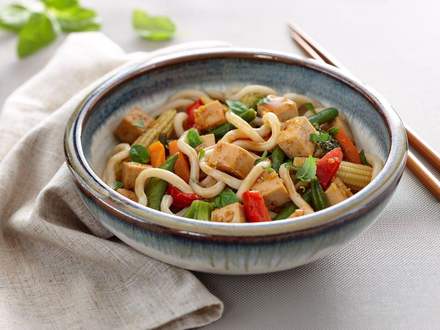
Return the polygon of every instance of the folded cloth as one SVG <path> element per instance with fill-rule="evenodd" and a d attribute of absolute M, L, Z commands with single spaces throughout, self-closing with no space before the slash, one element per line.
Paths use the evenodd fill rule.
<path fill-rule="evenodd" d="M 127 54 L 102 34 L 94 32 L 71 34 L 47 66 L 8 98 L 0 115 L 0 265 L 0 329 L 74 328 L 101 329 L 149 329 L 153 328 L 178 329 L 198 327 L 217 320 L 222 315 L 223 305 L 190 272 L 167 265 L 143 255 L 115 239 L 100 223 L 91 216 L 81 201 L 64 162 L 63 137 L 66 122 L 73 110 L 91 89 L 117 69 L 134 61 L 145 61 L 152 57 L 181 50 L 225 45 L 217 42 L 192 43 L 148 53 Z"/>

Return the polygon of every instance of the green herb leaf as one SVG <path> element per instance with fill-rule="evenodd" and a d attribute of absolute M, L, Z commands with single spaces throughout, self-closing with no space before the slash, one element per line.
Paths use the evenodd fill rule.
<path fill-rule="evenodd" d="M 186 212 L 184 216 L 190 218 L 192 218 L 198 220 L 208 220 L 209 222 L 211 215 L 212 207 L 211 203 L 204 201 L 198 200 L 194 200 L 188 210 Z"/>
<path fill-rule="evenodd" d="M 296 178 L 301 181 L 309 181 L 315 177 L 316 175 L 316 159 L 311 156 L 309 156 L 305 161 L 302 167 L 299 168 L 296 174 Z"/>
<path fill-rule="evenodd" d="M 31 13 L 27 8 L 19 4 L 12 4 L 4 6 L 0 10 L 0 27 L 12 31 L 18 32 L 26 23 L 30 17 Z"/>
<path fill-rule="evenodd" d="M 59 23 L 63 32 L 95 31 L 101 29 L 100 18 L 94 10 L 86 8 L 78 7 L 71 7 L 66 9 L 60 10 L 54 10 L 53 12 Z"/>
<path fill-rule="evenodd" d="M 230 110 L 236 114 L 239 115 L 245 113 L 248 109 L 248 107 L 246 105 L 239 101 L 231 100 L 226 100 L 226 103 Z"/>
<path fill-rule="evenodd" d="M 60 9 L 62 10 L 68 8 L 75 7 L 79 5 L 78 0 L 42 0 L 42 1 L 46 6 L 47 7 L 51 8 Z"/>
<path fill-rule="evenodd" d="M 364 150 L 361 150 L 359 154 L 360 158 L 362 164 L 365 165 L 371 166 L 371 165 L 368 161 L 365 154 Z"/>
<path fill-rule="evenodd" d="M 169 17 L 163 16 L 151 16 L 144 11 L 139 9 L 135 9 L 132 14 L 132 23 L 133 27 L 140 36 L 145 39 L 152 41 L 162 41 L 171 39 L 174 35 L 176 29 L 175 25 Z"/>
<path fill-rule="evenodd" d="M 190 129 L 187 134 L 187 140 L 190 145 L 194 148 L 203 143 L 203 142 L 198 132 L 194 129 Z"/>
<path fill-rule="evenodd" d="M 221 208 L 230 204 L 238 202 L 239 200 L 236 195 L 230 188 L 226 188 L 214 199 L 213 203 L 213 207 L 216 208 Z"/>
<path fill-rule="evenodd" d="M 122 182 L 117 180 L 117 181 L 114 182 L 114 188 L 113 186 L 114 190 L 116 190 L 122 188 L 123 188 L 123 184 Z"/>
<path fill-rule="evenodd" d="M 267 159 L 268 159 L 268 153 L 266 149 L 261 156 L 262 157 L 260 157 L 256 159 L 254 164 L 256 165 L 257 164 Z"/>
<path fill-rule="evenodd" d="M 311 103 L 307 103 L 303 104 L 300 108 L 305 112 L 309 111 L 313 113 L 313 114 L 317 114 L 317 113 L 313 104 Z"/>
<path fill-rule="evenodd" d="M 34 53 L 40 49 L 47 46 L 55 40 L 57 36 L 57 27 L 55 22 L 45 13 L 32 13 L 29 19 L 20 31 L 18 40 L 17 51 L 20 58 L 25 57 Z"/>
<path fill-rule="evenodd" d="M 339 128 L 335 127 L 333 127 L 329 129 L 328 132 L 330 135 L 334 136 L 339 132 Z"/>
<path fill-rule="evenodd" d="M 315 143 L 325 142 L 329 141 L 331 137 L 330 134 L 329 134 L 325 132 L 317 132 L 319 133 L 314 133 L 310 134 L 310 141 L 314 142 Z"/>
<path fill-rule="evenodd" d="M 200 160 L 204 157 L 206 152 L 205 153 L 205 149 L 201 148 L 203 149 L 200 149 L 198 156 L 199 160 Z"/>
<path fill-rule="evenodd" d="M 132 161 L 144 164 L 148 163 L 150 159 L 150 156 L 148 150 L 143 145 L 135 144 L 136 145 L 132 145 L 129 152 L 130 158 Z"/>

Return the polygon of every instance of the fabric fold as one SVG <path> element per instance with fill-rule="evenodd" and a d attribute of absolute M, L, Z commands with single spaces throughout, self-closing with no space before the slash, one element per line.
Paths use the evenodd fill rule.
<path fill-rule="evenodd" d="M 227 45 L 219 42 L 206 42 L 185 44 L 149 53 L 127 54 L 101 33 L 91 32 L 70 35 L 54 57 L 42 71 L 12 94 L 7 100 L 0 115 L 0 192 L 3 197 L 0 201 L 1 234 L 0 243 L 0 328 L 17 329 L 59 328 L 148 329 L 156 328 L 173 329 L 193 328 L 213 322 L 222 315 L 223 304 L 205 288 L 192 273 L 160 262 L 139 253 L 117 240 L 95 219 L 89 213 L 75 190 L 73 181 L 64 162 L 63 139 L 65 125 L 72 111 L 94 86 L 121 67 L 140 61 L 147 61 L 153 57 L 183 50 Z"/>

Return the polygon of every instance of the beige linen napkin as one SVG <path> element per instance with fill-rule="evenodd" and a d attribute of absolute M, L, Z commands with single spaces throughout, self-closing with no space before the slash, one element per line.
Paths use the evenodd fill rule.
<path fill-rule="evenodd" d="M 141 254 L 118 241 L 91 216 L 79 198 L 64 162 L 63 137 L 66 122 L 76 105 L 104 75 L 131 61 L 146 60 L 150 57 L 179 50 L 210 46 L 223 45 L 213 42 L 187 44 L 151 53 L 126 54 L 116 45 L 100 33 L 80 33 L 69 36 L 54 57 L 44 69 L 10 96 L 5 103 L 0 118 L 0 329 L 76 328 L 99 329 L 147 329 L 161 327 L 172 329 L 192 328 L 213 322 L 221 316 L 224 306 L 189 272 L 162 263 Z M 2 77 L 2 84 L 7 82 L 7 77 Z"/>

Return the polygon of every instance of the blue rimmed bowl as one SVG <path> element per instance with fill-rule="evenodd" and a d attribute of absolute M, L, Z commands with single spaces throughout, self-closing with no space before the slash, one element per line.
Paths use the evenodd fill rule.
<path fill-rule="evenodd" d="M 85 204 L 96 219 L 123 241 L 134 248 L 154 258 L 183 268 L 211 273 L 244 274 L 263 273 L 284 270 L 308 263 L 335 251 L 372 224 L 390 199 L 402 175 L 406 161 L 407 145 L 405 130 L 399 117 L 387 102 L 360 82 L 332 67 L 283 53 L 251 49 L 219 48 L 180 53 L 124 68 L 94 89 L 73 114 L 67 125 L 65 137 L 66 159 Z M 371 183 L 357 194 L 341 203 L 321 211 L 297 219 L 260 223 L 231 224 L 199 221 L 166 214 L 139 205 L 117 193 L 105 184 L 100 178 L 109 150 L 115 143 L 112 132 L 120 119 L 132 105 L 139 104 L 153 113 L 165 99 L 180 90 L 189 88 L 218 89 L 223 90 L 249 84 L 258 84 L 270 86 L 281 93 L 290 92 L 304 94 L 338 108 L 345 114 L 357 136 L 358 143 L 365 149 L 375 154 L 384 161 L 384 167 Z"/>

